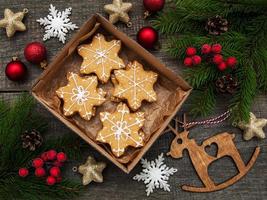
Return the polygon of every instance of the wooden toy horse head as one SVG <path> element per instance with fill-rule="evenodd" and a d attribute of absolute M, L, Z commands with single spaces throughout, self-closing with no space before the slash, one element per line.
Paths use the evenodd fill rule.
<path fill-rule="evenodd" d="M 166 154 L 176 158 L 182 158 L 184 149 L 188 150 L 189 155 L 193 165 L 199 177 L 204 185 L 204 187 L 182 186 L 183 190 L 194 192 L 209 192 L 213 191 L 220 190 L 229 186 L 236 182 L 244 176 L 254 164 L 259 153 L 259 147 L 256 148 L 252 157 L 246 166 L 240 155 L 238 150 L 233 142 L 235 135 L 225 132 L 214 136 L 207 139 L 200 145 L 197 144 L 194 139 L 188 139 L 189 131 L 185 130 L 179 134 L 176 124 L 176 128 L 169 126 L 170 130 L 176 135 L 175 139 L 172 142 L 170 148 L 170 152 Z M 239 172 L 239 173 L 230 179 L 223 183 L 216 185 L 213 181 L 209 176 L 208 172 L 208 168 L 211 163 L 225 156 L 230 156 L 235 163 Z M 217 154 L 214 156 L 210 155 L 206 152 L 205 148 L 213 144 L 217 144 Z"/>

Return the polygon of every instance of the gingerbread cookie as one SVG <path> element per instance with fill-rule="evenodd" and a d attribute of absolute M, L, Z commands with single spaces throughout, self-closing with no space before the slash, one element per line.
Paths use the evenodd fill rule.
<path fill-rule="evenodd" d="M 99 131 L 96 140 L 104 143 L 108 143 L 111 147 L 111 149 L 115 156 L 120 157 L 124 152 L 126 147 L 129 146 L 136 147 L 140 147 L 144 145 L 144 136 L 142 132 L 138 133 L 144 124 L 145 118 L 143 112 L 130 113 L 129 109 L 126 104 L 120 103 L 117 107 L 116 111 L 114 113 L 104 112 L 100 112 L 100 119 L 103 124 L 103 129 Z"/>
<path fill-rule="evenodd" d="M 98 77 L 101 82 L 105 83 L 109 80 L 111 72 L 114 69 L 121 69 L 125 67 L 123 60 L 118 56 L 118 52 L 120 51 L 121 45 L 121 41 L 119 40 L 113 40 L 109 42 L 105 40 L 104 36 L 100 34 L 97 34 L 93 39 L 92 43 L 90 44 L 81 45 L 78 49 L 78 54 L 82 56 L 83 58 L 83 62 L 81 66 L 80 73 L 85 74 L 95 73 Z"/>
<path fill-rule="evenodd" d="M 105 97 L 105 92 L 101 89 L 96 88 L 98 83 L 97 78 L 96 76 L 91 76 L 84 78 L 81 77 L 77 74 L 70 72 L 67 78 L 69 82 L 67 85 L 60 88 L 56 91 L 57 95 L 64 100 L 64 105 L 63 107 L 64 115 L 67 116 L 73 115 L 76 112 L 78 112 L 82 118 L 86 120 L 90 120 L 93 115 L 94 117 L 95 111 L 95 110 L 94 106 L 98 106 L 102 104 L 105 100 L 104 95 Z"/>
<path fill-rule="evenodd" d="M 113 95 L 116 97 L 120 98 L 125 99 L 127 100 L 129 105 L 133 110 L 137 110 L 141 105 L 142 100 L 146 100 L 150 102 L 156 101 L 157 97 L 156 93 L 153 88 L 153 86 L 157 79 L 157 74 L 151 71 L 146 71 L 144 70 L 142 65 L 136 61 L 132 62 L 134 63 L 129 63 L 126 70 L 115 70 L 115 79 L 113 79 L 113 84 L 114 82 L 115 87 Z"/>

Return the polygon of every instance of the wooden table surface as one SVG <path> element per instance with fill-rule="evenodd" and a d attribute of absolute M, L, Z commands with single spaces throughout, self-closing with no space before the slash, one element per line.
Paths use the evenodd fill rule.
<path fill-rule="evenodd" d="M 123 172 L 107 160 L 108 167 L 104 172 L 104 183 L 100 184 L 94 183 L 89 185 L 86 190 L 78 199 L 171 199 L 249 199 L 267 199 L 267 147 L 267 140 L 260 140 L 254 139 L 248 142 L 243 140 L 241 131 L 233 127 L 230 122 L 226 122 L 212 127 L 197 127 L 191 130 L 190 137 L 194 137 L 199 143 L 206 138 L 223 131 L 232 132 L 236 134 L 235 142 L 245 162 L 249 160 L 255 147 L 260 146 L 261 152 L 253 168 L 245 177 L 235 184 L 221 191 L 210 193 L 191 193 L 182 191 L 180 186 L 184 184 L 190 184 L 201 185 L 201 184 L 186 152 L 182 159 L 173 159 L 166 156 L 166 164 L 179 170 L 170 178 L 171 192 L 166 192 L 162 190 L 157 190 L 147 198 L 145 191 L 145 185 L 141 182 L 132 181 L 132 177 L 141 170 L 140 163 L 129 175 Z M 41 69 L 26 62 L 23 55 L 23 50 L 26 44 L 33 41 L 41 41 L 45 30 L 35 21 L 48 14 L 49 3 L 53 3 L 60 11 L 68 7 L 72 7 L 72 13 L 71 20 L 80 27 L 93 13 L 99 13 L 106 16 L 102 9 L 104 5 L 111 2 L 111 0 L 73 0 L 69 1 L 59 0 L 0 0 L 0 18 L 3 17 L 4 8 L 9 8 L 16 12 L 21 11 L 25 8 L 29 8 L 29 13 L 24 21 L 27 27 L 27 31 L 22 33 L 18 33 L 12 38 L 8 39 L 3 29 L 0 30 L 0 94 L 1 98 L 11 100 L 24 91 L 29 91 L 35 79 L 42 73 Z M 6 77 L 4 72 L 6 64 L 10 61 L 13 56 L 17 56 L 27 63 L 29 71 L 28 79 L 22 83 L 16 83 L 9 81 Z M 135 39 L 137 31 L 149 22 L 142 19 L 143 8 L 142 1 L 127 0 L 133 3 L 133 8 L 130 14 L 133 24 L 132 28 L 127 28 L 124 24 L 119 24 L 118 28 L 130 37 Z M 209 170 L 210 175 L 217 183 L 231 177 L 237 172 L 233 162 L 228 158 L 223 158 L 212 165 Z M 154 159 L 162 152 L 167 153 L 173 137 L 172 133 L 168 133 L 159 138 L 145 156 L 147 159 Z M 50 135 L 68 133 L 72 132 L 39 104 L 37 110 L 49 119 Z M 259 117 L 263 117 L 267 118 L 267 110 L 266 105 L 267 99 L 266 95 L 260 95 L 256 98 L 252 111 Z M 169 56 L 162 50 L 151 52 L 174 71 L 178 74 L 181 69 L 177 61 Z M 48 57 L 50 62 L 64 45 L 55 38 L 45 42 L 48 50 Z M 214 115 L 220 114 L 226 110 L 228 103 L 227 98 L 222 96 Z M 91 154 L 102 160 L 106 160 L 95 151 L 90 146 L 84 156 Z M 190 98 L 183 106 L 179 114 L 187 112 L 190 105 Z M 67 171 L 67 175 L 79 179 L 79 175 L 74 175 L 71 170 L 71 166 L 78 163 L 73 162 Z M 78 30 L 68 33 L 68 40 Z M 160 42 L 164 43 L 163 37 Z"/>

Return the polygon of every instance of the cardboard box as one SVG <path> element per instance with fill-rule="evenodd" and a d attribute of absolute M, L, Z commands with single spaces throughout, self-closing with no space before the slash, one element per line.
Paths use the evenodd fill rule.
<path fill-rule="evenodd" d="M 32 91 L 33 96 L 61 121 L 97 150 L 125 172 L 129 173 L 135 166 L 155 141 L 161 134 L 175 115 L 183 103 L 191 92 L 191 87 L 185 81 L 170 70 L 156 58 L 137 43 L 121 32 L 104 18 L 96 13 L 86 22 L 74 36 L 57 55 L 53 61 L 38 79 L 33 86 Z M 122 49 L 120 55 L 126 62 L 136 60 L 143 64 L 145 68 L 157 72 L 159 75 L 158 83 L 155 89 L 159 96 L 158 101 L 154 103 L 143 103 L 141 109 L 146 112 L 147 127 L 144 127 L 146 134 L 146 144 L 140 149 L 129 150 L 126 156 L 121 158 L 117 158 L 112 154 L 107 145 L 100 144 L 94 140 L 98 126 L 96 122 L 96 130 L 91 122 L 84 121 L 77 115 L 70 117 L 64 116 L 62 112 L 62 103 L 55 93 L 56 89 L 67 84 L 66 75 L 69 71 L 78 72 L 82 59 L 77 53 L 77 46 L 84 43 L 89 43 L 93 36 L 98 32 L 102 33 L 109 39 L 119 39 L 122 43 Z M 97 121 L 97 117 L 91 121 Z M 104 109 L 104 107 L 98 109 Z"/>

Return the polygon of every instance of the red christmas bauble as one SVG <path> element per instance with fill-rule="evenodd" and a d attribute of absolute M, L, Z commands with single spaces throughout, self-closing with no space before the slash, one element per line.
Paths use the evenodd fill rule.
<path fill-rule="evenodd" d="M 29 172 L 30 171 L 26 168 L 20 168 L 18 173 L 19 173 L 20 178 L 21 177 L 25 177 L 28 176 Z"/>
<path fill-rule="evenodd" d="M 212 45 L 212 51 L 213 53 L 217 53 L 217 54 L 221 53 L 222 49 L 222 46 L 219 44 L 216 44 Z"/>
<path fill-rule="evenodd" d="M 190 67 L 188 66 L 192 66 L 193 62 L 192 58 L 190 57 L 186 57 L 184 60 L 184 65 Z"/>
<path fill-rule="evenodd" d="M 223 56 L 219 54 L 215 54 L 213 58 L 213 62 L 218 65 L 223 62 Z"/>
<path fill-rule="evenodd" d="M 52 176 L 48 176 L 46 180 L 47 185 L 50 185 L 51 186 L 55 184 L 56 182 L 56 178 Z"/>
<path fill-rule="evenodd" d="M 41 157 L 42 160 L 46 162 L 47 160 L 48 162 L 48 159 L 47 152 L 43 152 L 40 157 Z"/>
<path fill-rule="evenodd" d="M 13 60 L 6 65 L 5 73 L 8 78 L 9 79 L 13 81 L 21 81 L 26 78 L 27 70 L 27 69 L 23 62 L 20 61 L 15 58 Z"/>
<path fill-rule="evenodd" d="M 209 54 L 211 51 L 211 45 L 207 44 L 203 44 L 205 45 L 202 45 L 201 52 L 203 54 Z"/>
<path fill-rule="evenodd" d="M 158 34 L 156 30 L 154 28 L 150 27 L 144 27 L 140 29 L 137 35 L 137 40 L 139 44 L 145 48 L 150 49 L 152 49 L 154 47 L 158 40 Z"/>
<path fill-rule="evenodd" d="M 193 65 L 197 65 L 201 63 L 202 60 L 200 56 L 196 55 L 195 55 L 192 57 Z"/>
<path fill-rule="evenodd" d="M 37 158 L 32 161 L 32 166 L 35 168 L 39 168 L 43 166 L 44 165 L 44 161 L 40 158 Z"/>
<path fill-rule="evenodd" d="M 35 171 L 35 176 L 37 177 L 41 177 L 45 176 L 46 172 L 44 168 L 40 167 L 41 168 L 36 168 Z"/>
<path fill-rule="evenodd" d="M 64 152 L 59 152 L 57 155 L 57 160 L 60 162 L 65 162 L 67 160 L 67 156 L 66 155 Z"/>
<path fill-rule="evenodd" d="M 192 47 L 188 47 L 186 50 L 186 55 L 189 56 L 194 56 L 195 55 L 197 51 L 196 52 L 196 48 Z"/>
<path fill-rule="evenodd" d="M 34 64 L 39 64 L 45 60 L 47 55 L 46 48 L 43 43 L 37 42 L 32 42 L 27 45 L 24 50 L 24 55 L 27 61 L 28 61 Z"/>
<path fill-rule="evenodd" d="M 143 0 L 143 4 L 146 10 L 152 13 L 157 12 L 163 9 L 165 4 L 165 0 Z"/>
<path fill-rule="evenodd" d="M 236 66 L 235 65 L 237 64 L 237 59 L 234 57 L 229 57 L 226 61 L 227 66 L 232 67 L 232 68 Z"/>
<path fill-rule="evenodd" d="M 217 67 L 220 71 L 222 71 L 226 70 L 227 66 L 225 62 L 221 62 Z"/>
<path fill-rule="evenodd" d="M 52 167 L 49 172 L 50 172 L 50 175 L 54 177 L 59 177 L 61 173 L 60 168 L 58 167 Z"/>
<path fill-rule="evenodd" d="M 47 152 L 47 156 L 48 160 L 55 160 L 57 156 L 57 152 L 54 150 L 50 150 Z"/>
<path fill-rule="evenodd" d="M 63 165 L 63 163 L 58 161 L 59 160 L 57 160 L 53 162 L 53 165 L 57 167 L 62 167 Z"/>

